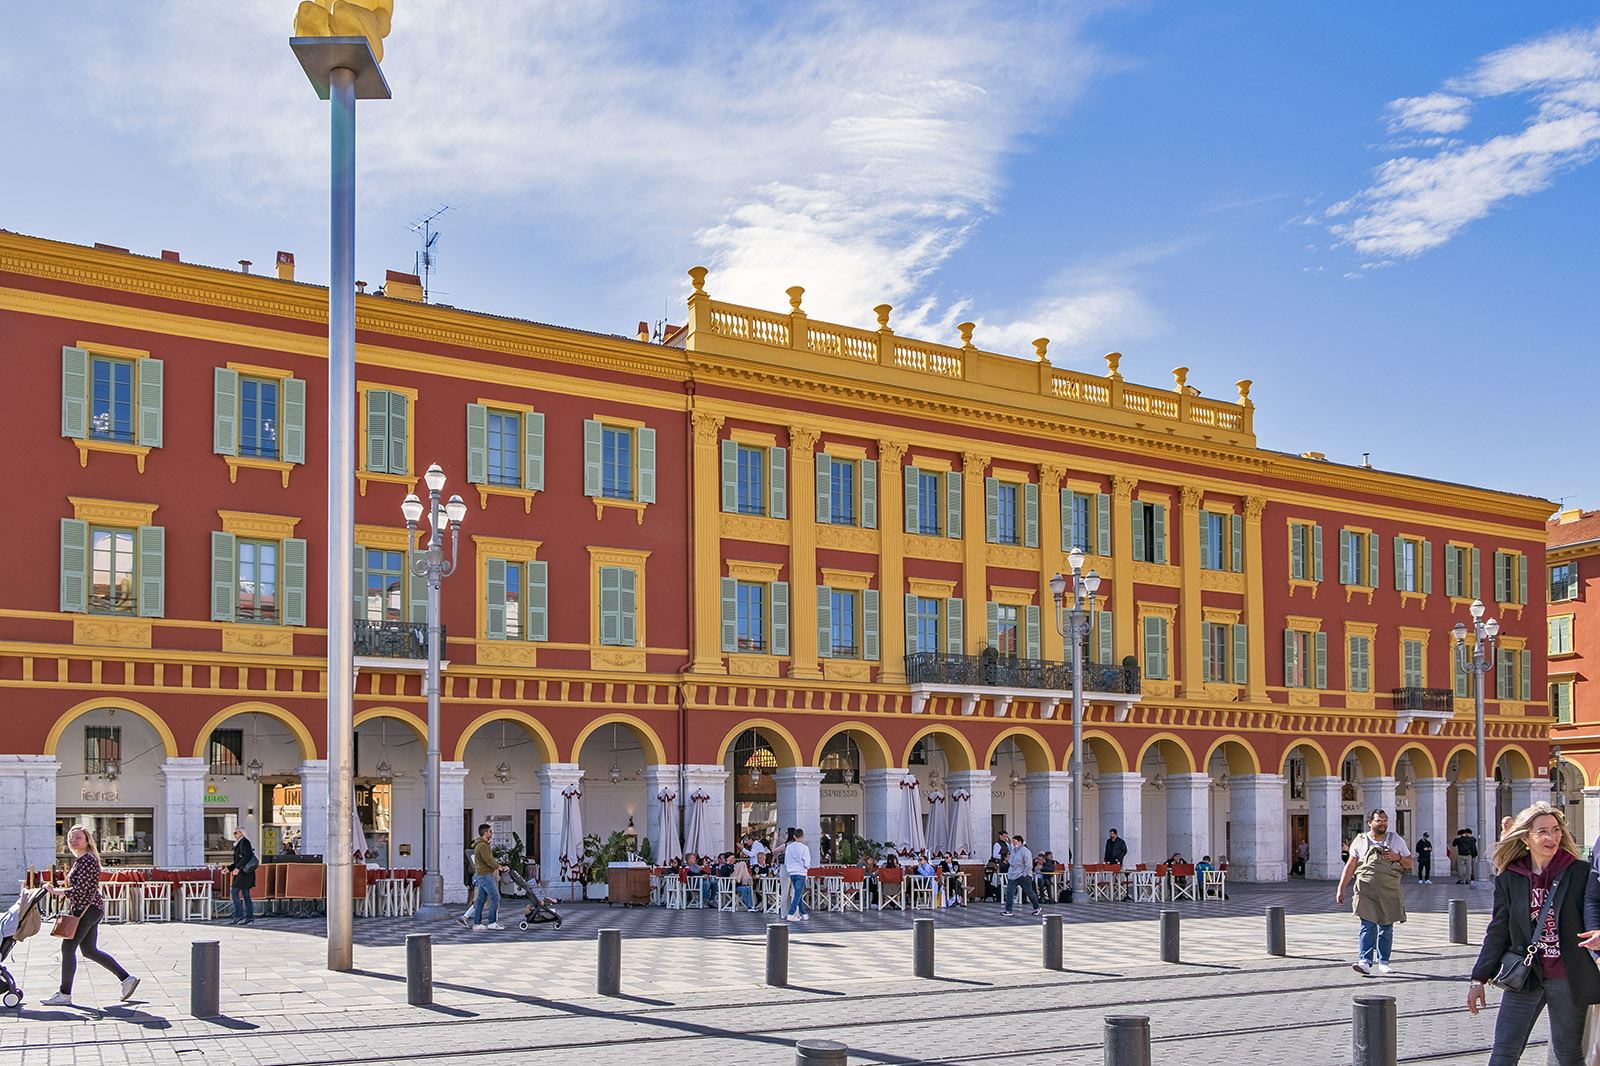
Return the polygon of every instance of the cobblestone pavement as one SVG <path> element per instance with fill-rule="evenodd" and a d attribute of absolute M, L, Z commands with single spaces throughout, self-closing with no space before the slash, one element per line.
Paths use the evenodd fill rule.
<path fill-rule="evenodd" d="M 1469 940 L 1481 936 L 1490 896 L 1486 888 L 1408 886 L 1411 920 L 1397 930 L 1393 977 L 1366 979 L 1351 970 L 1356 924 L 1325 881 L 1282 886 L 1234 886 L 1226 903 L 1182 904 L 1182 964 L 1159 963 L 1158 905 L 1100 904 L 1048 908 L 1064 916 L 1066 973 L 1042 970 L 1040 923 L 1031 917 L 1002 918 L 992 903 L 937 914 L 937 979 L 912 978 L 912 913 L 828 915 L 790 926 L 790 988 L 764 985 L 764 929 L 771 916 L 610 908 L 595 904 L 565 905 L 563 927 L 475 934 L 450 922 L 358 919 L 355 972 L 328 972 L 320 919 L 263 919 L 246 930 L 221 923 L 119 926 L 105 929 L 101 944 L 144 980 L 131 1003 L 120 1005 L 109 973 L 80 963 L 74 1009 L 38 1007 L 59 980 L 58 944 L 43 934 L 19 945 L 8 964 L 29 996 L 21 1012 L 0 1012 L 0 1066 L 70 1063 L 411 1064 L 426 1062 L 564 1064 L 604 1057 L 608 1063 L 792 1063 L 795 1039 L 822 1036 L 849 1044 L 852 1063 L 1100 1064 L 1103 1017 L 1123 1012 L 1150 1016 L 1154 1063 L 1286 1063 L 1315 1066 L 1349 1063 L 1352 995 L 1379 993 L 1397 998 L 1401 1061 L 1482 1063 L 1492 1034 L 1493 1012 L 1473 1018 L 1463 1010 L 1464 974 L 1476 949 L 1447 943 L 1445 902 L 1454 895 L 1469 899 Z M 187 1015 L 190 943 L 219 940 L 223 963 L 222 1018 L 202 1020 Z M 405 1005 L 404 935 L 418 930 L 433 933 L 435 1005 L 419 1009 Z M 595 992 L 595 932 L 608 926 L 623 929 L 623 997 L 601 998 Z M 1263 909 L 1276 903 L 1287 908 L 1288 958 L 1266 957 Z"/>

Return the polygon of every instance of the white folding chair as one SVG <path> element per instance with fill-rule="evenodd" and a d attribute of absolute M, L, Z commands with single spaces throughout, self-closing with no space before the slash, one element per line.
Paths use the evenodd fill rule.
<path fill-rule="evenodd" d="M 763 876 L 755 879 L 757 889 L 760 895 L 759 908 L 763 913 L 781 914 L 782 896 L 779 878 L 775 876 Z"/>
<path fill-rule="evenodd" d="M 687 885 L 684 879 L 677 875 L 671 874 L 665 874 L 662 880 L 662 894 L 664 906 L 669 909 L 684 910 L 687 905 Z"/>
<path fill-rule="evenodd" d="M 686 895 L 685 906 L 690 909 L 704 909 L 706 905 L 703 891 L 704 875 L 692 875 L 687 878 L 685 887 Z"/>
<path fill-rule="evenodd" d="M 935 878 L 928 876 L 916 874 L 912 874 L 905 877 L 909 897 L 908 901 L 910 909 L 933 909 L 935 893 Z"/>
<path fill-rule="evenodd" d="M 129 890 L 131 886 L 126 882 L 101 882 L 101 893 L 104 901 L 103 920 L 109 924 L 125 923 L 131 920 L 132 910 Z"/>
<path fill-rule="evenodd" d="M 1159 898 L 1158 882 L 1155 871 L 1148 870 L 1133 870 L 1129 876 L 1129 888 L 1132 900 L 1136 902 L 1156 902 Z"/>
<path fill-rule="evenodd" d="M 904 879 L 888 881 L 881 874 L 878 880 L 879 892 L 878 908 L 880 911 L 892 908 L 904 910 L 906 901 L 905 893 L 906 888 Z"/>
<path fill-rule="evenodd" d="M 739 908 L 738 897 L 735 889 L 734 878 L 730 876 L 717 876 L 716 881 L 716 889 L 717 909 L 721 911 L 736 912 Z"/>
<path fill-rule="evenodd" d="M 1089 893 L 1091 901 L 1115 901 L 1118 897 L 1118 889 L 1120 881 L 1120 873 L 1113 869 L 1095 869 L 1090 874 Z"/>
<path fill-rule="evenodd" d="M 1218 870 L 1208 870 L 1203 873 L 1201 888 L 1201 900 L 1221 900 L 1226 898 L 1225 888 L 1226 872 Z"/>
<path fill-rule="evenodd" d="M 142 921 L 159 922 L 168 922 L 171 916 L 171 883 L 164 881 L 147 881 L 142 886 L 143 891 L 140 907 Z"/>
<path fill-rule="evenodd" d="M 1173 901 L 1188 900 L 1193 901 L 1197 899 L 1197 885 L 1199 878 L 1193 874 L 1180 874 L 1174 872 L 1169 879 L 1169 898 Z"/>
<path fill-rule="evenodd" d="M 853 909 L 859 912 L 864 911 L 866 891 L 864 872 L 857 871 L 852 875 L 847 875 L 840 878 L 839 895 L 840 911 Z"/>
<path fill-rule="evenodd" d="M 180 910 L 180 919 L 184 921 L 210 921 L 212 917 L 212 882 L 208 881 L 181 881 Z"/>

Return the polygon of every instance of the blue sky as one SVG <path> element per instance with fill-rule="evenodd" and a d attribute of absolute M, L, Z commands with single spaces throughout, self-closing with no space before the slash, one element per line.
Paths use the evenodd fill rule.
<path fill-rule="evenodd" d="M 1103 353 L 1118 350 L 1129 379 L 1164 386 L 1181 364 L 1204 394 L 1232 399 L 1237 378 L 1252 378 L 1261 446 L 1415 473 L 1600 507 L 1594 432 L 1577 408 L 1596 385 L 1597 268 L 1593 247 L 1600 202 L 1600 16 L 1591 3 L 1351 3 L 1332 9 L 1270 3 L 1136 3 L 698 5 L 399 0 L 384 66 L 396 99 L 360 105 L 358 278 L 413 265 L 413 222 L 446 203 L 434 290 L 443 303 L 624 335 L 641 319 L 682 321 L 688 266 L 706 264 L 713 296 L 778 309 L 795 283 L 814 317 L 870 326 L 873 304 L 891 302 L 898 332 L 954 342 L 956 322 L 975 320 L 978 346 L 1022 356 L 1047 335 L 1054 363 L 1103 373 Z M 301 280 L 326 280 L 327 117 L 287 48 L 291 0 L 34 5 L 11 16 L 0 54 L 9 153 L 0 173 L 0 228 L 79 243 L 104 242 L 229 268 L 242 258 L 269 272 L 275 250 L 295 252 Z"/>

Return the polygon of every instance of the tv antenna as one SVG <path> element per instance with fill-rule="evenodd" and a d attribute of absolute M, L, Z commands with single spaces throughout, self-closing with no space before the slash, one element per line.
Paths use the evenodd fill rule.
<path fill-rule="evenodd" d="M 420 232 L 422 237 L 422 247 L 416 255 L 414 272 L 421 278 L 424 303 L 428 301 L 431 274 L 437 265 L 437 255 L 436 244 L 441 234 L 432 228 L 431 223 L 447 211 L 451 209 L 449 205 L 444 205 L 410 228 L 415 232 Z"/>

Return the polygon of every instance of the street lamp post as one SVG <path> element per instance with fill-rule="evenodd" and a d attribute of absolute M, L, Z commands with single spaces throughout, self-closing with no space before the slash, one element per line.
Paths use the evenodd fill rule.
<path fill-rule="evenodd" d="M 1493 839 L 1488 820 L 1486 789 L 1487 772 L 1484 715 L 1486 675 L 1494 666 L 1494 648 L 1500 629 L 1499 623 L 1493 618 L 1484 619 L 1485 607 L 1481 600 L 1474 600 L 1470 608 L 1474 640 L 1470 651 L 1467 644 L 1468 630 L 1466 623 L 1457 623 L 1453 631 L 1457 663 L 1460 668 L 1474 676 L 1476 755 L 1476 817 L 1479 828 L 1479 854 L 1474 863 L 1474 880 L 1488 880 L 1487 856 L 1483 854 Z"/>
<path fill-rule="evenodd" d="M 1070 882 L 1075 898 L 1081 898 L 1083 857 L 1081 820 L 1083 775 L 1082 768 L 1082 728 L 1084 707 L 1083 686 L 1083 642 L 1091 630 L 1095 596 L 1100 583 L 1099 574 L 1091 570 L 1086 576 L 1082 572 L 1085 555 L 1081 548 L 1074 547 L 1068 557 L 1072 582 L 1072 604 L 1070 610 L 1063 614 L 1067 579 L 1058 572 L 1049 581 L 1056 608 L 1057 629 L 1070 644 L 1072 667 L 1072 752 L 1070 765 L 1071 781 L 1071 853 L 1069 857 Z"/>
<path fill-rule="evenodd" d="M 440 862 L 440 647 L 442 640 L 440 601 L 442 581 L 456 570 L 458 533 L 467 509 L 460 495 L 452 495 L 446 503 L 440 504 L 446 477 L 437 462 L 429 467 L 424 478 L 431 499 L 427 509 L 431 531 L 426 547 L 419 551 L 415 538 L 425 507 L 415 493 L 409 494 L 401 506 L 408 532 L 408 567 L 413 578 L 427 581 L 427 675 L 428 727 L 426 761 L 427 783 L 424 832 L 424 874 L 421 885 L 420 917 L 439 917 L 444 914 L 442 877 Z M 450 559 L 445 561 L 442 540 L 447 529 L 450 534 Z"/>

